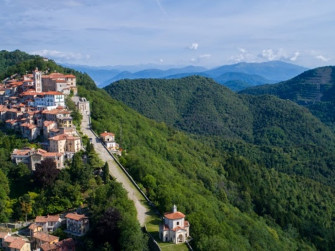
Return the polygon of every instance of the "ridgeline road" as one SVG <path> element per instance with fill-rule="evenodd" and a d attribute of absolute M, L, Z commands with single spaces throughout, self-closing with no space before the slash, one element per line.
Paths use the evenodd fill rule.
<path fill-rule="evenodd" d="M 112 177 L 114 177 L 117 181 L 121 183 L 128 193 L 128 197 L 134 202 L 137 212 L 137 217 L 139 222 L 141 226 L 144 226 L 145 222 L 150 210 L 145 206 L 141 203 L 146 203 L 144 198 L 135 187 L 126 175 L 121 169 L 103 145 L 99 138 L 96 137 L 91 130 L 89 121 L 89 115 L 82 113 L 83 117 L 81 124 L 81 132 L 86 135 L 90 138 L 95 150 L 98 154 L 101 159 L 105 162 L 107 161 L 109 166 L 109 170 Z M 72 100 L 77 102 L 78 97 L 73 97 Z"/>

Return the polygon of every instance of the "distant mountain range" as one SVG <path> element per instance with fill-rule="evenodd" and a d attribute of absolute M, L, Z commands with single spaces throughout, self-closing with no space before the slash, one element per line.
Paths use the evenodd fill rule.
<path fill-rule="evenodd" d="M 122 79 L 130 79 L 153 78 L 168 79 L 179 78 L 196 75 L 212 78 L 217 82 L 226 86 L 235 91 L 246 89 L 244 88 L 270 83 L 274 83 L 287 80 L 307 70 L 307 68 L 279 61 L 269 61 L 271 62 L 255 63 L 239 63 L 231 65 L 225 65 L 211 69 L 207 69 L 203 67 L 195 66 L 188 66 L 180 68 L 171 68 L 167 69 L 161 68 L 154 68 L 140 69 L 144 67 L 126 66 L 104 67 L 96 67 L 73 65 L 67 65 L 79 71 L 88 73 L 95 81 L 100 88 Z"/>

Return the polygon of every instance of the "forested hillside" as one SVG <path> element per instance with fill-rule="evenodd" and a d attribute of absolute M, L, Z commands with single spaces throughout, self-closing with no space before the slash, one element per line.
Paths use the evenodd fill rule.
<path fill-rule="evenodd" d="M 193 125 L 193 134 L 185 133 L 170 126 L 147 118 L 120 102 L 112 98 L 103 90 L 96 88 L 90 77 L 68 69 L 59 68 L 51 61 L 36 60 L 24 63 L 28 70 L 33 70 L 36 63 L 40 69 L 56 69 L 61 72 L 71 72 L 77 76 L 79 87 L 79 94 L 91 101 L 93 129 L 99 133 L 106 130 L 115 132 L 117 140 L 125 151 L 121 161 L 148 195 L 162 213 L 170 209 L 174 203 L 178 205 L 179 210 L 185 213 L 191 225 L 192 246 L 197 250 L 332 250 L 335 244 L 334 203 L 334 187 L 325 184 L 331 184 L 331 160 L 324 159 L 329 175 L 321 175 L 324 170 L 320 164 L 320 160 L 326 152 L 316 147 L 315 139 L 330 152 L 333 139 L 333 134 L 306 110 L 288 101 L 279 101 L 274 98 L 255 98 L 236 95 L 223 86 L 222 92 L 199 86 L 193 88 L 184 88 L 180 82 L 178 94 L 181 101 L 186 97 L 193 101 L 195 109 L 186 102 L 182 102 L 191 112 L 192 116 L 203 124 L 198 125 L 189 117 L 186 125 L 182 120 L 186 112 L 179 117 L 171 112 L 172 121 L 178 117 L 186 130 L 189 125 Z M 124 198 L 119 187 L 113 183 L 109 185 L 91 181 L 89 176 L 88 182 L 81 183 L 89 189 L 99 184 L 87 200 L 90 210 L 102 216 L 94 219 L 94 226 L 101 230 L 108 227 L 102 219 L 106 216 L 119 216 L 108 207 L 116 208 L 129 225 L 118 224 L 125 227 L 112 233 L 125 233 L 117 237 L 120 242 L 110 242 L 125 251 L 121 243 L 136 243 L 136 247 L 141 248 L 141 240 L 136 238 L 137 225 L 133 221 L 133 210 L 128 203 L 119 198 Z M 58 177 L 62 182 L 56 182 L 61 188 L 80 183 L 78 177 L 87 178 L 87 165 L 83 165 L 78 156 L 65 174 Z M 146 108 L 160 108 L 151 114 L 168 112 L 148 95 L 148 104 Z M 298 116 L 309 128 L 306 134 L 306 145 L 302 139 Z M 221 112 L 226 116 L 213 127 L 205 124 L 208 115 L 215 124 Z M 167 98 L 165 104 L 178 114 L 180 107 Z M 45 195 L 55 196 L 66 190 L 58 188 Z M 6 201 L 11 196 L 4 181 L 4 190 L 9 192 L 0 194 Z M 292 127 L 281 127 L 280 122 L 288 119 L 292 123 Z M 7 75 L 23 66 L 22 65 L 8 68 Z M 312 169 L 316 172 L 315 179 L 306 178 Z M 146 95 L 138 90 L 134 99 L 140 99 Z M 207 108 L 218 109 L 217 113 L 207 115 Z M 0 179 L 12 179 L 6 171 L 4 176 L 0 174 Z M 223 107 L 217 108 L 217 102 L 227 102 Z M 13 148 L 1 145 L 2 152 Z M 279 166 L 293 171 L 280 172 Z M 92 240 L 98 241 L 100 236 L 92 235 Z M 208 106 L 202 107 L 201 101 L 209 102 Z M 166 120 L 168 116 L 161 116 L 160 121 Z M 184 93 L 184 89 L 190 89 L 190 94 Z M 8 163 L 8 152 L 5 158 L 4 163 Z M 310 167 L 314 163 L 320 170 Z M 212 96 L 217 94 L 215 101 L 211 101 Z M 126 240 L 125 236 L 131 238 L 134 242 Z M 277 133 L 278 127 L 284 132 Z M 71 203 L 78 202 L 72 198 Z M 270 109 L 265 108 L 272 103 Z M 13 165 L 8 169 L 13 170 Z"/>
<path fill-rule="evenodd" d="M 34 56 L 18 50 L 12 52 L 4 51 L 6 50 L 1 50 L 0 53 L 0 73 L 2 73 L 6 71 L 8 67 L 13 66 L 17 64 L 26 60 L 37 58 L 38 58 L 38 56 Z"/>
<path fill-rule="evenodd" d="M 283 99 L 288 99 L 308 108 L 312 113 L 322 121 L 334 128 L 335 128 L 335 67 L 330 66 L 328 67 L 323 67 L 307 71 L 292 79 L 287 81 L 272 85 L 266 85 L 255 87 L 240 92 L 254 95 L 271 94 Z"/>
<path fill-rule="evenodd" d="M 119 81 L 105 88 L 110 95 L 128 105 L 144 115 L 157 121 L 162 121 L 181 130 L 197 135 L 203 140 L 213 139 L 222 150 L 243 156 L 258 163 L 289 173 L 294 173 L 306 176 L 324 183 L 335 185 L 333 178 L 335 174 L 333 167 L 335 162 L 333 152 L 335 148 L 335 138 L 333 133 L 307 110 L 289 101 L 267 96 L 256 97 L 237 94 L 207 78 L 197 77 L 188 77 L 183 79 L 165 80 L 147 79 Z"/>
<path fill-rule="evenodd" d="M 276 175 L 272 181 L 273 174 L 269 173 L 267 169 L 257 166 L 253 167 L 259 171 L 259 175 L 252 178 L 256 180 L 245 182 L 251 186 L 257 185 L 258 189 L 262 191 L 261 185 L 266 187 L 270 184 L 274 185 L 270 191 L 277 193 L 278 202 L 271 204 L 273 208 L 263 212 L 267 217 L 259 217 L 263 214 L 257 215 L 254 210 L 257 191 L 251 191 L 237 180 L 245 180 L 243 172 L 239 172 L 231 178 L 228 171 L 235 168 L 235 161 L 242 169 L 251 164 L 241 158 L 242 163 L 249 163 L 244 165 L 239 163 L 240 158 L 232 156 L 216 149 L 214 145 L 193 139 L 185 134 L 167 126 L 163 123 L 158 123 L 143 117 L 126 106 L 114 100 L 102 91 L 94 91 L 80 88 L 80 94 L 87 97 L 92 103 L 92 125 L 99 132 L 106 130 L 116 132 L 117 140 L 126 151 L 121 161 L 134 177 L 145 189 L 148 195 L 156 204 L 161 212 L 169 211 L 174 202 L 178 205 L 179 210 L 185 212 L 191 224 L 191 236 L 195 239 L 191 242 L 197 250 L 219 250 L 234 249 L 239 250 L 258 249 L 279 250 L 283 248 L 294 249 L 308 249 L 309 244 L 301 242 L 299 231 L 304 231 L 302 226 L 292 220 L 296 217 L 292 211 L 289 217 L 286 212 L 279 211 L 286 217 L 280 226 L 279 216 L 277 221 L 270 216 L 277 208 L 282 198 L 280 194 L 289 193 L 289 189 L 295 189 L 288 184 L 298 182 L 302 188 L 305 181 L 301 182 L 292 177 L 283 176 L 281 180 L 277 179 L 279 175 L 276 171 L 272 170 Z M 304 207 L 316 203 L 308 199 L 315 191 L 311 190 L 303 196 L 302 191 L 296 192 L 304 198 Z M 332 208 L 331 199 L 317 195 L 317 197 Z M 288 186 L 278 188 L 276 184 L 280 184 L 287 179 Z M 260 205 L 266 202 L 261 198 L 268 198 L 260 196 Z M 309 233 L 308 238 L 317 238 Z M 265 183 L 264 174 L 269 180 Z M 297 196 L 291 199 L 298 201 Z M 329 245 L 328 241 L 321 245 Z M 329 191 L 328 196 L 333 196 Z M 271 209 L 275 209 L 270 214 Z M 288 226 L 289 231 L 285 231 Z"/>

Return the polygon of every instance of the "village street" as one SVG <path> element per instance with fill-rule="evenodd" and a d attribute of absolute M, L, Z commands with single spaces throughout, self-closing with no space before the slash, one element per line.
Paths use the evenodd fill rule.
<path fill-rule="evenodd" d="M 141 226 L 144 226 L 146 218 L 149 213 L 149 209 L 141 203 L 147 203 L 143 197 L 134 186 L 112 157 L 103 145 L 99 138 L 94 135 L 90 128 L 89 121 L 89 115 L 83 114 L 83 118 L 81 124 L 81 131 L 91 139 L 95 150 L 98 154 L 101 159 L 105 162 L 107 161 L 109 166 L 110 173 L 117 181 L 121 183 L 128 193 L 128 197 L 134 202 L 137 212 L 137 217 L 139 222 Z M 71 98 L 75 101 L 77 97 Z"/>

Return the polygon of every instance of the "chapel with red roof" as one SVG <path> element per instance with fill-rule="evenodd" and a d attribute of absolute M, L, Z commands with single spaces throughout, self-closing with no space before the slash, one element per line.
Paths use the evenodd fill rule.
<path fill-rule="evenodd" d="M 173 212 L 168 212 L 164 214 L 163 221 L 159 228 L 159 235 L 162 241 L 165 242 L 172 242 L 176 244 L 185 242 L 189 236 L 189 229 L 190 225 L 189 222 L 185 220 L 185 215 L 177 210 L 177 206 L 175 205 L 174 205 L 172 211 Z"/>

